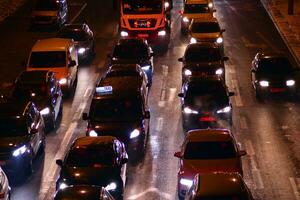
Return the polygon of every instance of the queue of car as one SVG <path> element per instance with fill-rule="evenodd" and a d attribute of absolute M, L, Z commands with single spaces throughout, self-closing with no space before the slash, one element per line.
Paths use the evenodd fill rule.
<path fill-rule="evenodd" d="M 253 200 L 251 193 L 243 179 L 242 158 L 247 153 L 240 149 L 230 128 L 233 123 L 233 107 L 230 99 L 235 93 L 228 90 L 225 79 L 225 63 L 229 58 L 224 55 L 223 31 L 214 15 L 215 10 L 212 0 L 184 0 L 184 8 L 181 13 L 181 30 L 189 39 L 184 55 L 177 60 L 182 63 L 182 80 L 180 96 L 182 115 L 182 125 L 186 135 L 179 151 L 173 155 L 179 159 L 179 165 L 177 186 L 179 199 L 234 199 Z M 109 68 L 95 86 L 94 92 L 88 113 L 83 113 L 82 119 L 87 121 L 86 136 L 75 139 L 64 158 L 55 161 L 60 168 L 60 172 L 56 182 L 55 200 L 70 199 L 123 199 L 126 184 L 127 166 L 128 161 L 138 162 L 145 153 L 150 130 L 150 111 L 148 100 L 154 69 L 153 59 L 155 55 L 144 34 L 133 38 L 123 34 L 125 29 L 121 29 L 120 33 L 122 37 L 114 47 L 111 54 L 107 55 L 109 59 Z M 1 185 L 0 198 L 9 199 L 10 188 L 5 174 L 2 169 L 8 174 L 18 174 L 18 178 L 22 179 L 32 173 L 32 165 L 34 158 L 44 151 L 46 138 L 45 131 L 55 129 L 63 110 L 63 95 L 72 95 L 77 86 L 79 59 L 93 58 L 95 45 L 93 33 L 87 24 L 65 24 L 67 12 L 66 0 L 55 0 L 44 4 L 39 1 L 31 19 L 31 25 L 53 25 L 61 28 L 58 32 L 56 38 L 38 40 L 31 49 L 25 71 L 17 76 L 11 96 L 0 95 L 0 128 L 5 131 L 1 132 L 0 151 L 0 180 Z M 252 84 L 258 99 L 267 94 L 287 93 L 295 97 L 296 86 L 295 75 L 296 70 L 285 56 L 280 54 L 257 53 L 252 63 L 251 76 Z M 134 28 L 151 28 L 148 22 L 139 21 Z M 166 1 L 164 5 L 165 13 L 169 14 L 169 9 Z M 125 0 L 124 8 L 129 9 L 129 3 Z"/>

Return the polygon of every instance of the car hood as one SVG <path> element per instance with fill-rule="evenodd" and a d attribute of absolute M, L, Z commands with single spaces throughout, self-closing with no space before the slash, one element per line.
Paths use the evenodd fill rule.
<path fill-rule="evenodd" d="M 211 12 L 207 13 L 196 13 L 188 14 L 190 13 L 185 13 L 181 16 L 186 17 L 189 19 L 199 18 L 204 19 L 211 19 L 209 18 L 213 17 L 213 13 Z"/>
<path fill-rule="evenodd" d="M 54 17 L 55 16 L 56 18 L 58 11 L 33 11 L 32 14 L 33 17 L 38 16 L 49 16 Z"/>
<path fill-rule="evenodd" d="M 114 64 L 137 64 L 141 65 L 141 67 L 144 65 L 148 64 L 151 62 L 147 59 L 142 59 L 138 58 L 136 59 L 123 59 L 111 60 L 111 63 Z"/>
<path fill-rule="evenodd" d="M 257 76 L 259 80 L 275 81 L 284 81 L 292 79 L 295 79 L 294 75 L 290 74 L 276 74 L 278 75 L 270 74 L 260 74 Z"/>
<path fill-rule="evenodd" d="M 223 61 L 221 60 L 218 60 L 214 61 L 192 61 L 194 62 L 189 61 L 185 61 L 184 63 L 184 67 L 207 67 L 211 66 L 212 67 L 216 67 L 221 68 L 219 67 L 224 67 Z"/>
<path fill-rule="evenodd" d="M 18 137 L 0 137 L 0 152 L 10 152 L 15 149 L 27 143 L 28 143 L 29 137 L 27 136 L 20 136 Z"/>
<path fill-rule="evenodd" d="M 216 38 L 220 37 L 221 34 L 218 32 L 214 32 L 216 33 L 191 33 L 191 37 L 198 39 L 218 39 Z"/>
<path fill-rule="evenodd" d="M 120 177 L 120 171 L 117 167 L 107 166 L 99 166 L 95 167 L 64 167 L 61 172 L 61 178 L 63 179 L 67 179 L 68 183 L 75 184 L 84 184 L 101 186 L 105 186 L 111 182 L 113 180 L 118 180 Z"/>
<path fill-rule="evenodd" d="M 184 172 L 184 176 L 192 179 L 197 173 L 219 172 L 240 172 L 239 165 L 239 163 L 237 159 L 224 159 L 220 160 L 183 160 L 183 164 L 181 170 L 182 171 Z"/>

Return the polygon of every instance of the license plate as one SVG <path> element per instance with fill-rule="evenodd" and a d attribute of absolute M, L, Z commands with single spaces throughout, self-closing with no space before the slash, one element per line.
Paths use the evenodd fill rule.
<path fill-rule="evenodd" d="M 149 37 L 149 35 L 147 34 L 138 34 L 138 37 L 145 38 L 145 37 Z"/>
<path fill-rule="evenodd" d="M 197 76 L 204 77 L 208 77 L 209 73 L 208 75 L 208 72 L 196 72 L 195 75 Z"/>
<path fill-rule="evenodd" d="M 272 88 L 269 90 L 273 93 L 284 92 L 285 90 L 285 88 Z"/>

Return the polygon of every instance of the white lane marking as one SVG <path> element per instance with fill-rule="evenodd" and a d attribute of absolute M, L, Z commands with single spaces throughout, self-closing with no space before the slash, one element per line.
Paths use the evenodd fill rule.
<path fill-rule="evenodd" d="M 161 89 L 160 101 L 165 101 L 166 91 L 164 88 L 162 91 Z"/>
<path fill-rule="evenodd" d="M 261 175 L 260 170 L 252 170 L 253 177 L 255 182 L 254 187 L 256 189 L 263 189 L 264 187 L 263 181 Z"/>
<path fill-rule="evenodd" d="M 158 119 L 157 117 L 157 121 L 155 130 L 159 132 L 160 131 L 161 131 L 163 126 L 164 120 L 164 118 L 163 117 L 159 117 Z"/>
<path fill-rule="evenodd" d="M 295 198 L 296 200 L 300 200 L 300 196 L 299 189 L 298 190 L 299 184 L 297 188 L 297 182 L 296 184 L 295 178 L 291 177 L 289 177 L 289 180 L 291 184 Z M 298 179 L 299 181 L 299 178 Z"/>
<path fill-rule="evenodd" d="M 166 65 L 162 65 L 162 72 L 163 76 L 167 76 L 168 74 L 168 66 Z"/>
<path fill-rule="evenodd" d="M 177 88 L 170 88 L 169 91 L 170 89 L 168 101 L 170 102 L 174 101 L 174 100 L 176 96 L 176 94 Z"/>
<path fill-rule="evenodd" d="M 84 98 L 88 98 L 91 94 L 92 90 L 92 88 L 87 88 L 84 94 Z"/>
<path fill-rule="evenodd" d="M 84 3 L 83 5 L 76 15 L 71 19 L 69 23 L 72 24 L 81 13 L 85 8 L 87 5 L 87 3 Z"/>
<path fill-rule="evenodd" d="M 82 113 L 85 108 L 87 103 L 86 102 L 82 102 L 79 106 L 77 110 L 74 115 L 73 120 L 74 121 L 78 121 L 81 117 Z"/>
<path fill-rule="evenodd" d="M 231 81 L 234 88 L 236 92 L 235 96 L 234 97 L 236 106 L 238 107 L 242 107 L 243 105 L 243 104 L 240 93 L 237 80 L 236 79 L 232 79 Z"/>
<path fill-rule="evenodd" d="M 245 143 L 246 150 L 248 155 L 250 156 L 254 156 L 255 155 L 255 151 L 253 147 L 252 142 L 250 140 L 246 140 Z"/>
<path fill-rule="evenodd" d="M 164 101 L 159 101 L 158 104 L 159 107 L 165 107 L 166 102 Z"/>
<path fill-rule="evenodd" d="M 171 200 L 172 198 L 173 197 L 169 194 L 161 191 L 157 188 L 152 187 L 145 190 L 142 192 L 135 195 L 130 196 L 126 199 L 131 200 L 135 200 L 140 198 L 141 199 L 145 199 L 141 197 L 146 197 L 144 196 L 148 194 L 146 193 L 155 193 L 159 195 L 159 199 L 164 199 Z"/>
<path fill-rule="evenodd" d="M 248 124 L 247 126 L 246 118 L 243 116 L 241 116 L 240 119 L 240 125 L 241 129 L 246 130 L 248 129 Z"/>

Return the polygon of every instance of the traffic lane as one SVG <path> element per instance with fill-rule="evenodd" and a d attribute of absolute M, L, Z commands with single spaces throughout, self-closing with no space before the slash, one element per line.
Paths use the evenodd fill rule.
<path fill-rule="evenodd" d="M 0 77 L 1 79 L 0 84 L 4 82 L 13 82 L 17 75 L 23 70 L 25 70 L 25 65 L 27 61 L 31 48 L 38 39 L 42 39 L 56 36 L 56 30 L 48 30 L 46 29 L 43 31 L 30 30 L 30 17 L 32 9 L 35 5 L 35 1 L 26 1 L 26 3 L 15 13 L 2 22 L 0 24 L 0 46 L 3 48 L 0 48 Z M 69 4 L 69 19 L 73 21 L 75 20 L 75 18 L 84 4 L 83 0 L 76 0 Z"/>
<path fill-rule="evenodd" d="M 227 65 L 227 82 L 229 86 L 235 90 L 236 94 L 234 98 L 234 117 L 235 133 L 238 140 L 247 151 L 249 155 L 244 160 L 245 178 L 257 199 L 296 199 L 295 192 L 297 189 L 297 179 L 299 171 L 298 145 L 287 140 L 286 127 L 290 127 L 289 134 L 294 139 L 300 137 L 297 133 L 299 129 L 296 124 L 297 114 L 289 110 L 299 110 L 299 102 L 291 102 L 285 98 L 273 99 L 269 99 L 262 102 L 257 102 L 251 87 L 250 78 L 250 72 L 251 62 L 255 53 L 259 50 L 288 52 L 285 45 L 273 24 L 268 17 L 263 8 L 257 1 L 246 1 L 242 4 L 237 1 L 231 0 L 217 3 L 218 16 L 221 22 L 221 26 L 225 27 L 226 31 L 224 35 L 225 39 L 225 53 L 231 58 Z M 289 125 L 284 125 L 288 122 Z"/>

